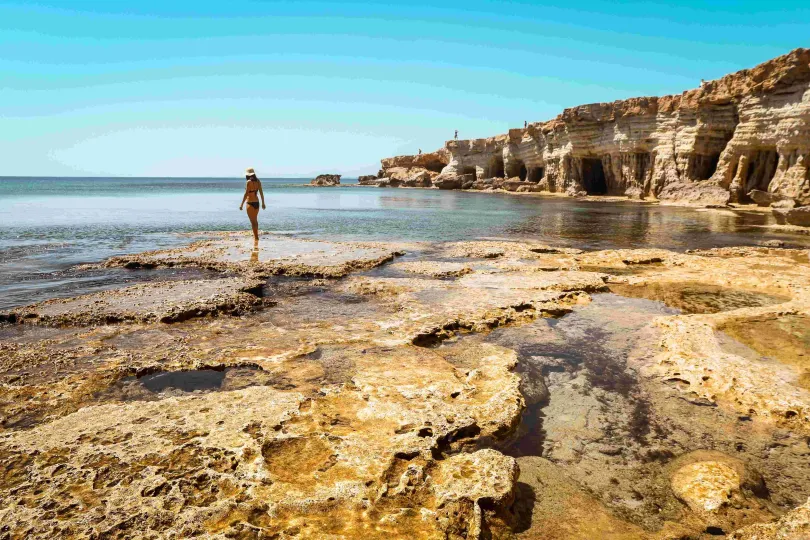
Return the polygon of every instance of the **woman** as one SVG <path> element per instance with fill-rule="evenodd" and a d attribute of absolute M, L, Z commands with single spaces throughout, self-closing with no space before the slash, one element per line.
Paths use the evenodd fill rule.
<path fill-rule="evenodd" d="M 240 205 L 240 212 L 243 208 L 246 201 L 248 205 L 247 213 L 250 220 L 254 237 L 254 242 L 258 243 L 259 238 L 258 233 L 258 229 L 259 195 L 261 196 L 261 205 L 262 209 L 266 209 L 261 182 L 257 177 L 253 168 L 248 168 L 246 171 L 246 187 L 242 202 Z"/>

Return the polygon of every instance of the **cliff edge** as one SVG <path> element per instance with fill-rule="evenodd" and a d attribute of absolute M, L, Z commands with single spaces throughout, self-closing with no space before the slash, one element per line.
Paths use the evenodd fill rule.
<path fill-rule="evenodd" d="M 540 191 L 573 195 L 616 195 L 639 199 L 658 199 L 687 204 L 714 205 L 732 202 L 772 205 L 788 216 L 792 207 L 810 205 L 810 51 L 801 48 L 748 69 L 702 83 L 700 88 L 662 97 L 644 97 L 568 108 L 551 121 L 537 122 L 490 138 L 448 141 L 440 151 L 418 156 L 401 156 L 382 159 L 381 184 L 489 190 Z"/>

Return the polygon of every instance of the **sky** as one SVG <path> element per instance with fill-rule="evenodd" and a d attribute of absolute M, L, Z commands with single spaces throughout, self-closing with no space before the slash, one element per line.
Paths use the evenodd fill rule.
<path fill-rule="evenodd" d="M 746 68 L 810 43 L 810 2 L 787 0 L 772 2 L 733 0 L 664 2 L 646 1 L 519 1 L 367 2 L 234 0 L 211 2 L 200 0 L 0 0 L 0 176 L 240 176 L 249 165 L 264 177 L 291 177 L 333 172 L 351 176 L 376 172 L 382 157 L 436 150 L 458 130 L 460 138 L 488 137 L 529 122 L 551 119 L 567 107 L 639 96 L 678 93 L 724 74 Z"/>

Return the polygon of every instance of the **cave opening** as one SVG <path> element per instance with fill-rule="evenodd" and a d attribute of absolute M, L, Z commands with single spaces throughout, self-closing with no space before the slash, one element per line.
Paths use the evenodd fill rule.
<path fill-rule="evenodd" d="M 533 167 L 528 170 L 527 181 L 534 183 L 539 183 L 544 176 L 544 167 Z"/>
<path fill-rule="evenodd" d="M 477 174 L 476 167 L 472 166 L 467 166 L 462 168 L 461 174 L 464 175 L 472 175 L 472 179 L 475 180 L 477 179 Z"/>
<path fill-rule="evenodd" d="M 602 195 L 607 193 L 607 184 L 603 166 L 601 159 L 597 158 L 584 158 L 582 161 L 582 185 L 588 195 Z"/>
<path fill-rule="evenodd" d="M 779 159 L 779 155 L 775 147 L 754 152 L 750 157 L 746 177 L 744 192 L 745 197 L 752 190 L 768 191 L 769 184 L 775 176 Z"/>
<path fill-rule="evenodd" d="M 719 163 L 720 153 L 713 153 L 711 154 L 694 154 L 690 156 L 689 163 L 691 171 L 689 175 L 696 180 L 708 180 L 713 176 Z"/>
<path fill-rule="evenodd" d="M 445 164 L 439 161 L 433 161 L 427 162 L 424 166 L 428 171 L 440 173 L 445 168 Z"/>
<path fill-rule="evenodd" d="M 504 160 L 502 154 L 497 154 L 492 157 L 490 163 L 487 178 L 501 178 L 505 176 Z"/>
<path fill-rule="evenodd" d="M 527 169 L 523 161 L 519 159 L 511 158 L 509 162 L 505 169 L 505 178 L 512 178 L 517 177 L 521 180 L 525 180 L 527 173 Z"/>

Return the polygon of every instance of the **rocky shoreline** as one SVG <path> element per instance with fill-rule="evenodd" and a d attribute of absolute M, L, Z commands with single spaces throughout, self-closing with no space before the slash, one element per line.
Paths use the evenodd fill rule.
<path fill-rule="evenodd" d="M 674 204 L 701 206 L 725 206 L 729 204 L 753 204 L 771 208 L 777 223 L 810 227 L 810 49 L 798 49 L 758 66 L 703 83 L 701 87 L 678 95 L 639 98 L 573 107 L 548 122 L 536 122 L 491 138 L 449 141 L 435 152 L 382 159 L 379 174 L 360 178 L 360 185 L 518 192 L 540 192 L 579 196 L 618 196 L 633 200 L 651 200 Z"/>
<path fill-rule="evenodd" d="M 728 248 L 685 253 L 651 249 L 588 251 L 517 241 L 398 244 L 302 240 L 262 235 L 257 257 L 246 235 L 212 233 L 189 247 L 109 259 L 105 266 L 143 269 L 177 265 L 217 270 L 222 278 L 163 282 L 19 308 L 5 314 L 0 331 L 0 538 L 77 537 L 354 538 L 701 538 L 723 534 L 735 539 L 804 538 L 809 532 L 810 458 L 810 262 L 806 249 Z"/>

